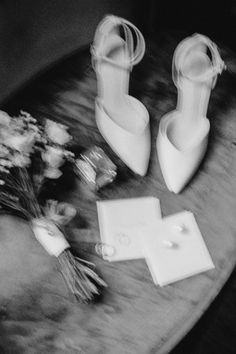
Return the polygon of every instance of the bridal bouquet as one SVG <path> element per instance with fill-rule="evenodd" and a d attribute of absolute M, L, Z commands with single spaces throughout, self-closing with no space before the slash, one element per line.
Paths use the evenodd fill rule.
<path fill-rule="evenodd" d="M 60 203 L 55 200 L 47 200 L 44 206 L 39 203 L 39 195 L 45 179 L 58 179 L 62 173 L 60 168 L 66 160 L 74 162 L 74 154 L 66 148 L 72 137 L 68 132 L 67 127 L 46 119 L 42 125 L 28 113 L 23 111 L 16 117 L 10 117 L 5 111 L 0 111 L 0 206 L 5 210 L 24 217 L 30 222 L 36 238 L 50 255 L 57 257 L 61 267 L 61 271 L 69 288 L 78 300 L 88 302 L 98 293 L 98 287 L 106 286 L 105 282 L 95 273 L 93 264 L 73 255 L 70 250 L 70 246 L 64 235 L 64 227 L 76 214 L 75 208 L 68 203 Z"/>

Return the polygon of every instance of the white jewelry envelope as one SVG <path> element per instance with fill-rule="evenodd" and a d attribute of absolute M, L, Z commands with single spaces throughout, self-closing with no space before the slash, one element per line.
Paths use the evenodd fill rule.
<path fill-rule="evenodd" d="M 133 231 L 136 236 L 138 232 L 146 261 L 153 279 L 154 283 L 163 286 L 171 283 L 214 268 L 214 265 L 198 226 L 194 216 L 191 212 L 186 211 L 163 218 L 161 221 L 155 221 L 146 226 Z"/>
<path fill-rule="evenodd" d="M 97 204 L 98 219 L 101 241 L 106 246 L 115 251 L 110 254 L 103 253 L 103 258 L 109 261 L 117 261 L 144 258 L 144 255 L 138 239 L 138 233 L 132 230 L 139 230 L 139 228 L 155 221 L 161 218 L 161 212 L 159 199 L 152 197 L 142 197 L 138 198 L 132 198 L 103 201 L 98 201 Z"/>

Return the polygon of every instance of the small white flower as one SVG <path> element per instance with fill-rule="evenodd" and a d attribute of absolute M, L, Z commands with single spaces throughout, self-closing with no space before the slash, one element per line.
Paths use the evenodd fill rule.
<path fill-rule="evenodd" d="M 12 159 L 11 160 L 13 165 L 17 167 L 25 167 L 29 166 L 31 162 L 30 158 L 26 155 L 23 155 L 19 153 L 15 153 L 12 157 Z"/>
<path fill-rule="evenodd" d="M 0 110 L 0 125 L 4 125 L 5 126 L 10 124 L 11 118 L 5 111 Z"/>
<path fill-rule="evenodd" d="M 9 173 L 9 171 L 6 167 L 2 166 L 0 166 L 0 172 L 7 173 Z"/>
<path fill-rule="evenodd" d="M 34 131 L 30 131 L 23 134 L 13 134 L 9 131 L 7 131 L 4 135 L 3 139 L 4 144 L 9 147 L 20 152 L 29 154 L 32 152 L 36 137 L 36 133 Z"/>
<path fill-rule="evenodd" d="M 46 151 L 41 154 L 43 161 L 45 161 L 50 167 L 57 168 L 61 166 L 63 164 L 64 160 L 64 155 L 63 151 L 59 148 L 51 146 L 47 146 Z"/>
<path fill-rule="evenodd" d="M 31 122 L 36 123 L 37 121 L 36 119 L 31 116 L 31 114 L 29 114 L 29 113 L 22 110 L 20 112 L 21 116 L 19 117 L 24 120 L 23 121 L 27 122 Z"/>
<path fill-rule="evenodd" d="M 67 131 L 68 129 L 69 128 L 62 124 L 60 124 L 50 120 L 46 120 L 45 131 L 49 139 L 56 144 L 63 145 L 67 144 L 72 138 L 70 134 Z"/>
<path fill-rule="evenodd" d="M 46 218 L 58 225 L 65 225 L 69 223 L 75 216 L 77 212 L 73 205 L 63 202 L 65 203 L 58 203 L 58 201 L 54 200 L 47 200 L 45 208 L 45 214 Z"/>
<path fill-rule="evenodd" d="M 59 179 L 57 178 L 61 177 L 62 173 L 60 170 L 60 169 L 48 166 L 44 171 L 44 176 L 50 179 Z"/>
<path fill-rule="evenodd" d="M 1 145 L 0 146 L 0 157 L 3 158 L 8 156 L 9 155 L 9 151 L 5 146 Z"/>
<path fill-rule="evenodd" d="M 64 150 L 64 156 L 67 158 L 74 158 L 75 156 L 76 155 L 72 152 L 67 150 Z"/>
<path fill-rule="evenodd" d="M 0 165 L 6 167 L 11 167 L 12 166 L 12 162 L 8 160 L 4 159 L 0 159 Z"/>

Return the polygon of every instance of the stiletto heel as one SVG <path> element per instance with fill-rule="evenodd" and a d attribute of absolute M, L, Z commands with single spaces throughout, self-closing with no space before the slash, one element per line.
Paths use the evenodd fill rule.
<path fill-rule="evenodd" d="M 169 113 L 162 117 L 159 127 L 159 131 L 157 139 L 157 152 L 162 173 L 167 186 L 169 190 L 179 194 L 192 177 L 199 166 L 205 154 L 207 148 L 210 125 L 209 121 L 206 116 L 211 91 L 214 87 L 217 79 L 217 75 L 221 73 L 225 66 L 214 43 L 207 37 L 199 34 L 195 34 L 182 41 L 175 50 L 172 67 L 173 80 L 178 90 L 178 97 L 176 110 Z M 211 61 L 207 53 L 208 48 L 211 55 Z"/>
<path fill-rule="evenodd" d="M 135 26 L 125 19 L 110 15 L 108 15 L 98 25 L 91 50 L 93 66 L 97 77 L 97 97 L 95 103 L 95 112 L 96 122 L 100 132 L 104 138 L 114 151 L 132 171 L 140 175 L 145 175 L 148 167 L 151 147 L 149 121 L 149 115 L 147 110 L 142 103 L 132 96 L 128 95 L 129 85 L 129 73 L 134 65 L 138 63 L 143 57 L 145 50 L 145 42 L 141 33 Z M 133 32 L 136 37 L 136 46 L 134 50 L 134 43 Z M 121 37 L 120 28 L 122 28 L 124 33 L 124 39 Z"/>

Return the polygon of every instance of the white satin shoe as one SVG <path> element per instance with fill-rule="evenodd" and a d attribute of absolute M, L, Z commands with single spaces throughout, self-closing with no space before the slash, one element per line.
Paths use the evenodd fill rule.
<path fill-rule="evenodd" d="M 95 103 L 95 112 L 96 122 L 100 132 L 104 138 L 114 151 L 132 171 L 142 176 L 146 174 L 150 157 L 151 143 L 148 111 L 142 103 L 128 94 L 129 86 L 129 75 L 132 67 L 142 59 L 145 51 L 145 41 L 140 31 L 132 24 L 126 20 L 112 15 L 107 15 L 99 24 L 96 30 L 93 44 L 91 48 L 92 61 L 97 77 L 97 97 Z M 136 37 L 136 45 L 134 49 L 134 33 Z M 121 29 L 123 32 L 124 40 L 121 36 Z"/>
<path fill-rule="evenodd" d="M 217 75 L 221 73 L 225 66 L 214 43 L 207 37 L 199 34 L 195 34 L 181 41 L 174 53 L 172 68 L 173 80 L 178 90 L 178 97 L 176 110 L 169 113 L 162 117 L 159 127 L 159 131 L 157 139 L 157 152 L 162 173 L 166 184 L 169 190 L 175 193 L 180 193 L 192 177 L 198 168 L 205 154 L 207 148 L 210 125 L 209 121 L 206 116 L 211 91 L 214 87 L 217 79 Z M 207 53 L 208 47 L 211 54 L 211 61 Z"/>

